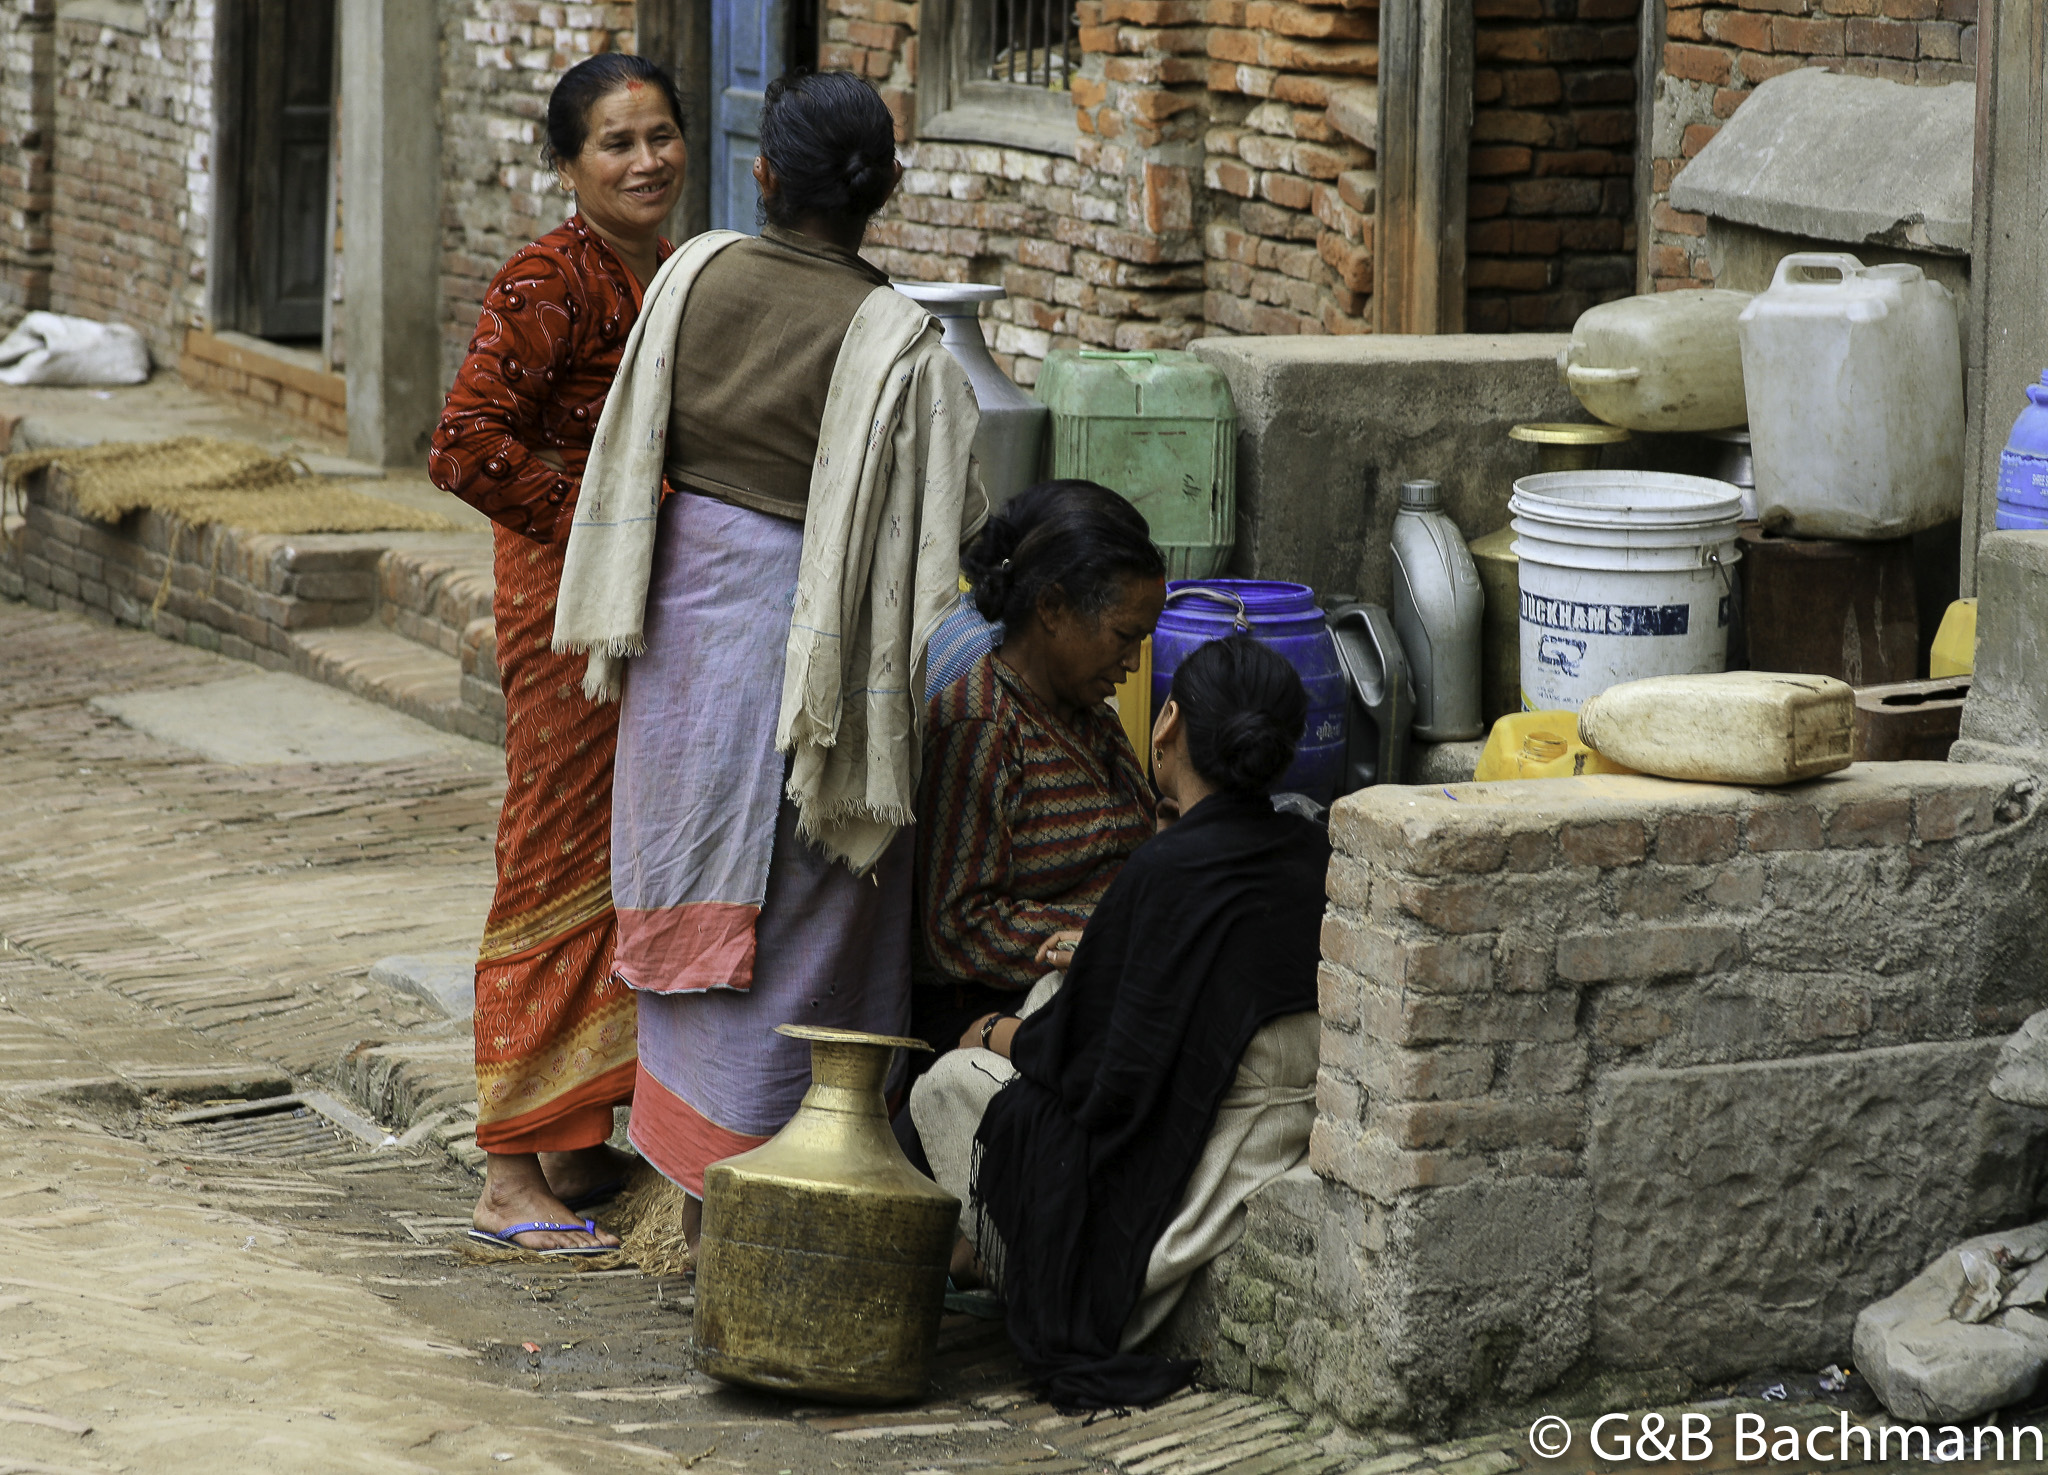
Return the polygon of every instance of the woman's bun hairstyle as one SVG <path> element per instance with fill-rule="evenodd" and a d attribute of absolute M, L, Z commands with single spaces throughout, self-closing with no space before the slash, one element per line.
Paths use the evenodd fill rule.
<path fill-rule="evenodd" d="M 1246 634 L 1204 643 L 1177 667 L 1170 689 L 1186 732 L 1190 761 L 1202 779 L 1226 793 L 1243 796 L 1266 794 L 1292 763 L 1307 722 L 1307 695 L 1299 674 L 1283 657 Z"/>
<path fill-rule="evenodd" d="M 1065 479 L 1037 483 L 1012 497 L 991 518 L 963 556 L 963 568 L 972 583 L 976 608 L 987 619 L 1020 629 L 1048 592 L 1085 615 L 1098 616 L 1115 605 L 1123 579 L 1164 579 L 1165 561 L 1150 539 L 1148 522 L 1125 498 L 1093 481 Z"/>
<path fill-rule="evenodd" d="M 800 68 L 772 81 L 765 91 L 760 120 L 760 152 L 778 182 L 777 193 L 762 198 L 762 211 L 769 222 L 789 229 L 810 218 L 865 221 L 884 205 L 895 185 L 896 148 L 894 119 L 872 86 L 852 73 L 837 71 L 816 72 Z"/>
<path fill-rule="evenodd" d="M 569 69 L 557 82 L 548 101 L 542 157 L 545 165 L 552 168 L 579 158 L 588 139 L 590 110 L 608 95 L 635 84 L 652 85 L 667 102 L 679 134 L 685 131 L 682 102 L 675 82 L 664 68 L 643 56 L 609 51 L 593 56 Z"/>

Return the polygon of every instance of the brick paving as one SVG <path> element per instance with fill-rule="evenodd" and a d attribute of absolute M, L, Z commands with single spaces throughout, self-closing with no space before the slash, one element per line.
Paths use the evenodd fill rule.
<path fill-rule="evenodd" d="M 376 956 L 462 947 L 473 941 L 488 895 L 499 754 L 482 746 L 405 763 L 234 769 L 124 728 L 87 705 L 91 696 L 220 682 L 248 669 L 210 654 L 64 616 L 0 602 L 0 755 L 11 777 L 0 801 L 0 1065 L 0 1193 L 36 1192 L 31 1215 L 0 1199 L 0 1236 L 42 1236 L 41 1279 L 21 1300 L 0 1275 L 0 1300 L 29 1317 L 24 1342 L 60 1371 L 17 1380 L 0 1421 L 27 1419 L 47 1469 L 187 1468 L 193 1411 L 219 1408 L 222 1436 L 301 1441 L 287 1415 L 332 1417 L 379 1442 L 450 1422 L 450 1468 L 482 1467 L 493 1441 L 546 1468 L 589 1468 L 563 1433 L 584 1431 L 586 1455 L 705 1456 L 704 1468 L 931 1470 L 958 1456 L 976 1470 L 1224 1469 L 1326 1475 L 1353 1461 L 1353 1440 L 1331 1450 L 1301 1417 L 1270 1403 L 1200 1393 L 1138 1420 L 1091 1427 L 1030 1401 L 999 1327 L 950 1318 L 935 1397 L 916 1409 L 878 1414 L 812 1409 L 719 1389 L 687 1374 L 687 1290 L 630 1273 L 581 1277 L 557 1267 L 462 1265 L 448 1245 L 465 1222 L 474 1181 L 429 1147 L 467 1134 L 467 1033 L 365 977 Z M 369 1103 L 397 1133 L 416 1117 L 427 1127 L 382 1162 L 319 1154 L 272 1162 L 254 1149 L 264 1129 L 246 1127 L 220 1152 L 165 1124 L 170 1106 L 320 1083 L 382 1086 Z M 236 1332 L 249 1368 L 211 1369 L 174 1398 L 159 1371 L 140 1394 L 102 1364 L 141 1353 L 157 1368 L 189 1362 L 128 1324 L 162 1310 L 184 1346 L 194 1299 L 132 1276 L 156 1235 L 191 1242 L 169 1258 L 169 1281 L 218 1279 L 217 1257 L 240 1236 L 261 1259 L 261 1338 Z M 321 1338 L 374 1345 L 385 1375 L 426 1377 L 432 1405 L 382 1419 L 317 1376 L 291 1396 L 277 1382 L 292 1313 L 268 1298 L 288 1286 Z M 120 1279 L 122 1300 L 83 1322 L 60 1313 L 93 1282 Z M 543 1395 L 547 1406 L 506 1423 L 505 1388 Z M 120 1418 L 97 1393 L 118 1382 Z M 455 1111 L 444 1134 L 431 1113 Z M 79 1170 L 52 1176 L 53 1157 Z"/>
<path fill-rule="evenodd" d="M 502 784 L 502 754 L 484 745 L 386 764 L 240 767 L 211 763 L 130 729 L 86 705 L 89 698 L 114 692 L 198 685 L 239 675 L 249 667 L 192 649 L 9 603 L 0 604 L 0 753 L 10 777 L 0 796 L 0 932 L 13 944 L 167 1014 L 209 1038 L 295 1073 L 334 1073 L 351 1050 L 403 1037 L 444 1044 L 455 1027 L 416 1000 L 369 981 L 368 966 L 382 956 L 470 948 L 480 932 L 492 885 L 491 845 Z"/>
<path fill-rule="evenodd" d="M 0 988 L 0 1244 L 23 1250 L 0 1274 L 0 1305 L 27 1330 L 0 1354 L 14 1380 L 0 1402 L 0 1427 L 31 1440 L 28 1470 L 197 1469 L 221 1448 L 193 1427 L 298 1453 L 261 1469 L 358 1468 L 306 1455 L 305 1418 L 348 1425 L 364 1450 L 433 1449 L 420 1469 L 494 1468 L 508 1451 L 534 1469 L 584 1469 L 646 1461 L 708 1469 L 1171 1475 L 1481 1475 L 1608 1468 L 1584 1455 L 1593 1411 L 1573 1407 L 1574 1454 L 1539 1462 L 1516 1425 L 1445 1442 L 1340 1429 L 1267 1399 L 1199 1389 L 1154 1410 L 1090 1424 L 1033 1402 L 997 1326 L 949 1317 L 932 1397 L 914 1408 L 876 1412 L 806 1408 L 718 1387 L 688 1372 L 688 1285 L 628 1270 L 584 1275 L 562 1266 L 464 1264 L 454 1250 L 475 1184 L 436 1144 L 473 1157 L 467 1030 L 366 976 L 376 957 L 470 947 L 488 901 L 501 755 L 486 746 L 445 742 L 433 756 L 394 763 L 231 768 L 133 731 L 88 705 L 93 696 L 223 682 L 249 668 L 203 651 L 0 600 Z M 309 1116 L 178 1127 L 166 1114 L 181 1103 L 323 1086 L 353 1096 L 403 1143 L 377 1155 Z M 291 1345 L 376 1348 L 337 1385 L 320 1365 L 280 1376 Z M 232 1320 L 197 1321 L 195 1281 L 243 1286 Z M 1772 1422 L 1832 1423 L 1832 1405 L 1777 1405 Z M 397 1378 L 411 1390 L 401 1410 L 349 1393 Z M 246 1364 L 192 1363 L 194 1346 L 251 1353 Z M 1704 1405 L 1722 1422 L 1765 1403 Z"/>

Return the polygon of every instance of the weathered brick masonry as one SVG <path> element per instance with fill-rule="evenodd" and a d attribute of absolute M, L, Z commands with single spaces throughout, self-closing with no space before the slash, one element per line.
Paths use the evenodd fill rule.
<path fill-rule="evenodd" d="M 49 306 L 63 312 L 132 324 L 148 338 L 159 363 L 175 364 L 186 326 L 203 319 L 212 195 L 214 0 L 167 0 L 157 5 L 96 9 L 83 16 L 56 16 L 53 36 L 54 118 L 48 224 L 51 259 Z"/>
<path fill-rule="evenodd" d="M 1355 333 L 1369 330 L 1376 202 L 1376 95 L 1369 84 L 1378 74 L 1378 8 L 1375 0 L 1351 0 L 1338 6 L 1214 0 L 1207 48 L 1214 123 L 1206 137 L 1213 215 L 1204 238 L 1208 256 L 1206 314 L 1212 333 Z"/>
<path fill-rule="evenodd" d="M 1475 102 L 1470 159 L 1466 324 L 1468 331 L 1563 331 L 1588 307 L 1634 291 L 1634 206 L 1636 0 L 1476 0 Z"/>
<path fill-rule="evenodd" d="M 51 260 L 51 152 L 55 135 L 55 0 L 15 0 L 0 11 L 0 312 L 10 313 L 45 306 L 49 299 Z"/>
<path fill-rule="evenodd" d="M 1740 0 L 1739 9 L 1712 5 L 1696 0 L 1668 0 L 1666 34 L 1654 111 L 1648 248 L 1643 264 L 1644 290 L 1713 286 L 1713 272 L 1705 252 L 1705 219 L 1672 210 L 1667 201 L 1671 179 L 1709 141 L 1756 84 L 1805 65 L 1929 86 L 1975 79 L 1977 0 Z"/>
<path fill-rule="evenodd" d="M 240 401 L 299 427 L 311 426 L 340 439 L 346 439 L 346 386 L 341 374 L 322 370 L 317 357 L 304 349 L 286 353 L 228 340 L 204 331 L 188 332 L 177 365 L 180 376 L 188 385 Z"/>
<path fill-rule="evenodd" d="M 213 525 L 194 527 L 150 510 L 134 514 L 115 527 L 79 515 L 61 483 L 49 485 L 48 473 L 37 476 L 26 505 L 26 525 L 10 563 L 10 593 L 49 608 L 128 625 L 266 666 L 290 668 L 293 631 L 368 620 L 377 602 L 377 551 L 345 537 L 248 534 Z"/>
<path fill-rule="evenodd" d="M 896 276 L 1001 281 L 1011 296 L 989 312 L 997 357 L 1027 385 L 1052 347 L 1176 347 L 1201 334 L 1358 333 L 1371 324 L 1376 176 L 1377 0 L 1078 0 L 1080 64 L 1068 82 L 1074 132 L 1067 152 L 914 138 L 921 9 L 905 0 L 827 0 L 819 62 L 868 75 L 898 117 L 907 168 L 904 189 L 871 236 L 870 254 Z M 206 326 L 214 150 L 216 0 L 96 7 L 59 18 L 55 0 L 19 0 L 0 20 L 0 308 L 46 305 L 141 326 L 164 362 L 176 363 L 188 328 Z M 1581 306 L 1622 289 L 1627 241 L 1629 5 L 1623 0 L 1482 0 L 1471 285 L 1475 327 L 1560 325 Z M 443 24 L 441 358 L 452 375 L 489 278 L 513 250 L 552 227 L 570 206 L 538 159 L 547 93 L 562 70 L 591 54 L 636 44 L 632 0 L 542 5 L 535 0 L 434 0 Z"/>
<path fill-rule="evenodd" d="M 917 7 L 890 0 L 830 0 L 821 62 L 868 74 L 898 113 L 908 169 L 903 191 L 871 233 L 869 255 L 897 276 L 1001 282 L 1011 296 L 990 309 L 992 345 L 1004 366 L 1027 385 L 1050 348 L 1175 348 L 1204 333 L 1361 331 L 1370 290 L 1373 198 L 1371 92 L 1357 85 L 1376 71 L 1374 4 L 1248 0 L 1084 0 L 1077 6 L 1083 61 L 1071 84 L 1077 134 L 1074 158 L 1019 149 L 913 140 L 911 126 L 917 67 Z"/>
<path fill-rule="evenodd" d="M 1846 1359 L 1852 1316 L 1959 1237 L 2039 1216 L 2042 1144 L 1982 1090 L 2000 1040 L 2038 1006 L 2048 955 L 2048 837 L 2034 777 L 1992 766 L 1883 763 L 1777 792 L 1622 779 L 1365 791 L 1337 805 L 1322 979 L 1323 1061 L 1310 1166 L 1256 1198 L 1244 1247 L 1219 1264 L 1206 1348 L 1221 1376 L 1355 1421 L 1441 1422 L 1462 1405 L 1520 1399 L 1595 1372 L 1635 1379 L 1647 1396 L 1767 1366 L 1815 1367 Z"/>
<path fill-rule="evenodd" d="M 451 380 L 466 350 L 487 285 L 511 253 L 560 224 L 573 206 L 540 161 L 547 97 L 562 71 L 596 53 L 633 49 L 634 8 L 632 2 L 543 4 L 530 0 L 439 0 L 443 14 L 442 191 L 443 276 L 441 281 L 444 378 Z"/>
<path fill-rule="evenodd" d="M 134 324 L 148 335 L 160 364 L 177 364 L 188 326 L 205 326 L 209 232 L 213 202 L 214 0 L 193 0 L 92 11 L 124 21 L 58 16 L 55 0 L 14 0 L 0 16 L 0 309 L 41 306 Z M 538 161 L 547 93 L 562 70 L 594 52 L 633 46 L 632 2 L 541 5 L 530 0 L 436 0 L 443 13 L 443 325 L 445 369 L 451 375 L 472 329 L 485 285 L 510 252 L 557 224 L 571 206 Z"/>

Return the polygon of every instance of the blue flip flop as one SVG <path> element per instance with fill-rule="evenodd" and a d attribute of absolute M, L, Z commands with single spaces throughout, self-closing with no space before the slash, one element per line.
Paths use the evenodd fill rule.
<path fill-rule="evenodd" d="M 513 1225 L 497 1234 L 472 1227 L 469 1231 L 470 1238 L 497 1248 L 549 1257 L 584 1257 L 615 1253 L 620 1247 L 597 1244 L 537 1250 L 517 1244 L 514 1237 L 521 1233 L 539 1231 L 584 1232 L 595 1236 L 598 1228 L 593 1218 L 576 1223 L 530 1222 Z"/>
<path fill-rule="evenodd" d="M 627 1179 L 623 1176 L 608 1183 L 575 1196 L 562 1198 L 563 1206 L 572 1211 L 580 1211 L 603 1204 L 617 1197 L 626 1187 Z"/>

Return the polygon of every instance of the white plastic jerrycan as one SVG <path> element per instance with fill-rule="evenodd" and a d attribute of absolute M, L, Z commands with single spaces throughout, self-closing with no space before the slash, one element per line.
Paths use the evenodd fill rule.
<path fill-rule="evenodd" d="M 1771 287 L 1752 301 L 1738 320 L 1759 517 L 1768 530 L 1798 536 L 1860 540 L 1889 539 L 1907 535 L 1960 515 L 1964 426 L 1963 380 L 1957 308 L 1949 292 L 1910 264 L 1865 266 L 1853 255 L 1797 252 L 1781 260 Z"/>

